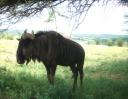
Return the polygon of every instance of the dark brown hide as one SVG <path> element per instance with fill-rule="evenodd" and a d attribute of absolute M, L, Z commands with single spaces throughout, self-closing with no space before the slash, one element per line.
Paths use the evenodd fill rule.
<path fill-rule="evenodd" d="M 80 76 L 80 81 L 82 86 L 83 78 L 83 67 L 85 55 L 84 49 L 77 43 L 69 39 L 65 38 L 61 35 L 58 33 L 54 31 L 49 31 L 43 32 L 45 31 L 40 31 L 35 34 L 35 38 L 33 39 L 21 39 L 19 42 L 18 48 L 17 51 L 17 62 L 21 64 L 25 63 L 25 60 L 27 63 L 31 60 L 35 61 L 36 60 L 40 62 L 43 62 L 46 68 L 47 72 L 48 79 L 50 84 L 54 84 L 54 77 L 57 65 L 67 66 L 71 66 L 70 67 L 73 73 L 74 81 L 73 88 L 74 90 L 77 83 L 77 77 L 79 72 Z"/>

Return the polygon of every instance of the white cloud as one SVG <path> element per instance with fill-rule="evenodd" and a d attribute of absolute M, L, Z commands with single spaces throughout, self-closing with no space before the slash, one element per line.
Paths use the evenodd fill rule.
<path fill-rule="evenodd" d="M 117 34 L 122 32 L 123 27 L 124 23 L 124 15 L 128 9 L 121 7 L 117 6 L 119 7 L 115 6 L 116 7 L 110 6 L 106 7 L 106 8 L 102 6 L 96 6 L 92 8 L 88 14 L 85 20 L 86 21 L 82 23 L 78 30 L 75 31 L 78 32 L 82 32 L 83 34 L 83 30 L 84 28 L 84 33 L 94 33 L 98 34 L 105 33 L 116 33 L 114 34 L 118 33 Z"/>
<path fill-rule="evenodd" d="M 122 32 L 123 25 L 124 19 L 124 14 L 128 12 L 128 8 L 119 6 L 114 6 L 110 5 L 104 6 L 98 5 L 94 5 L 89 11 L 84 21 L 79 27 L 77 30 L 73 31 L 75 33 L 94 33 L 98 34 L 103 33 L 117 33 L 117 34 Z M 47 19 L 47 12 L 43 12 L 46 14 L 44 14 L 40 17 L 38 17 L 30 18 L 21 22 L 15 25 L 10 28 L 18 29 L 23 30 L 21 29 L 26 29 L 26 28 L 30 30 L 56 30 L 60 32 L 67 33 L 71 32 L 72 30 L 72 25 L 74 25 L 70 23 L 69 20 L 67 20 L 64 18 L 57 16 L 56 21 L 56 23 L 54 22 L 47 23 L 43 21 Z"/>

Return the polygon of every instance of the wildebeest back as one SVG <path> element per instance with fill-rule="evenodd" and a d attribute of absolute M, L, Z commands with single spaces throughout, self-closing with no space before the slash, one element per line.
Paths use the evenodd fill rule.
<path fill-rule="evenodd" d="M 58 44 L 57 49 L 57 54 L 58 52 L 57 56 L 58 64 L 61 65 L 70 65 L 79 64 L 77 63 L 82 64 L 83 64 L 85 55 L 84 49 L 81 47 L 81 45 L 69 39 L 63 37 L 63 39 L 62 37 Z"/>

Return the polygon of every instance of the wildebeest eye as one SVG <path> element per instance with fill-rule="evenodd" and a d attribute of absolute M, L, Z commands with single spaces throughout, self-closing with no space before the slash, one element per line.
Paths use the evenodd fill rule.
<path fill-rule="evenodd" d="M 30 44 L 32 40 L 30 39 L 24 39 L 26 40 L 21 40 L 20 43 L 22 44 L 19 44 L 25 47 L 29 45 L 30 45 Z"/>

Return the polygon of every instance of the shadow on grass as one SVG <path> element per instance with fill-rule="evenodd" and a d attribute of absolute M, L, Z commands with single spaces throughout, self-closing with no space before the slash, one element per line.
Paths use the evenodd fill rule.
<path fill-rule="evenodd" d="M 9 71 L 5 69 L 6 70 L 1 70 L 0 75 L 0 99 L 128 99 L 128 80 L 121 80 L 115 81 L 111 79 L 108 79 L 103 77 L 99 77 L 94 79 L 88 76 L 84 79 L 84 83 L 82 88 L 77 87 L 75 92 L 72 92 L 71 89 L 73 81 L 69 78 L 59 76 L 61 75 L 56 75 L 55 82 L 55 86 L 50 86 L 47 80 L 46 75 L 42 75 L 37 77 L 35 76 L 30 75 L 29 73 L 23 72 L 17 73 L 14 75 Z"/>
<path fill-rule="evenodd" d="M 91 66 L 85 68 L 85 72 L 88 74 L 92 74 L 97 75 L 98 73 L 103 76 L 105 75 L 106 77 L 106 75 L 110 76 L 111 74 L 115 75 L 118 74 L 118 76 L 121 76 L 116 78 L 119 79 L 117 78 L 122 79 L 128 79 L 128 75 L 127 77 L 128 71 L 128 64 L 127 66 L 128 62 L 128 59 L 123 59 L 125 60 L 121 59 L 123 60 L 118 60 L 106 61 L 100 62 L 100 61 L 99 59 L 100 64 L 97 64 L 95 67 Z"/>

